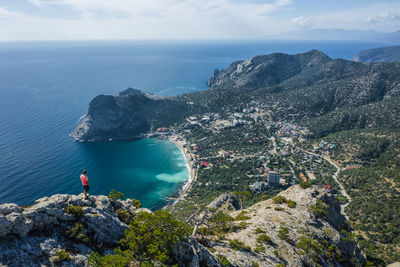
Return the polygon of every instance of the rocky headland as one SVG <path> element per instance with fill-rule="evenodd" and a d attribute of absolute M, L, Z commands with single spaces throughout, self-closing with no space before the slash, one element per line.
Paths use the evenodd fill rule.
<path fill-rule="evenodd" d="M 359 54 L 354 57 L 354 61 L 359 62 L 393 62 L 400 61 L 400 46 L 386 46 L 388 47 L 383 47 L 370 49 L 361 51 Z"/>

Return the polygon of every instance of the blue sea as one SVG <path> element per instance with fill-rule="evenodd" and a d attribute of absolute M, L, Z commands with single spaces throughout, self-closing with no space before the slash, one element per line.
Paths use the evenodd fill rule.
<path fill-rule="evenodd" d="M 153 209 L 160 208 L 164 203 L 163 198 L 177 191 L 188 176 L 184 157 L 179 149 L 171 142 L 148 139 L 130 142 L 79 143 L 68 136 L 77 125 L 80 117 L 86 113 L 89 101 L 98 94 L 115 94 L 129 87 L 141 89 L 160 95 L 172 95 L 206 89 L 206 82 L 215 69 L 226 68 L 231 62 L 262 54 L 280 52 L 294 54 L 317 48 L 332 58 L 350 59 L 361 50 L 390 44 L 371 42 L 351 42 L 239 41 L 220 42 L 206 41 L 67 41 L 63 42 L 4 42 L 0 44 L 0 203 L 13 202 L 29 206 L 38 198 L 58 193 L 79 194 L 82 190 L 79 178 L 82 169 L 88 169 L 91 194 L 108 194 L 112 188 L 122 192 L 127 196 L 141 200 L 144 206 Z"/>

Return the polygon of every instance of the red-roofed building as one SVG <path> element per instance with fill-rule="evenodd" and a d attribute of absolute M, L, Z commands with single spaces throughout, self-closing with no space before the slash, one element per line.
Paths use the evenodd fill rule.
<path fill-rule="evenodd" d="M 210 163 L 206 161 L 201 161 L 200 164 L 200 166 L 208 167 Z"/>
<path fill-rule="evenodd" d="M 301 172 L 300 171 L 299 175 L 301 179 L 303 182 L 307 182 L 307 179 L 305 175 Z"/>
<path fill-rule="evenodd" d="M 159 127 L 161 128 L 157 128 L 157 132 L 168 132 L 169 130 L 169 128 L 163 127 Z"/>
<path fill-rule="evenodd" d="M 329 190 L 329 192 L 332 188 L 330 184 L 326 185 L 324 185 L 324 190 Z"/>

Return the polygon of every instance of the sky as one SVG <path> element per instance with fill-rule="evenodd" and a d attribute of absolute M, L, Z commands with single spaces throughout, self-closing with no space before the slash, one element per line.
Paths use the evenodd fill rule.
<path fill-rule="evenodd" d="M 144 39 L 254 39 L 277 35 L 287 32 L 314 29 L 335 29 L 389 32 L 400 30 L 400 0 L 337 0 L 333 1 L 321 0 L 0 0 L 0 41 L 27 40 L 75 40 Z"/>

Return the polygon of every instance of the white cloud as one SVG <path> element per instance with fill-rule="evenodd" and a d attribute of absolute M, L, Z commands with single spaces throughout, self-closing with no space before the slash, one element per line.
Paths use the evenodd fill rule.
<path fill-rule="evenodd" d="M 168 0 L 27 0 L 39 8 L 41 12 L 25 14 L 11 11 L 5 7 L 0 7 L 0 40 L 45 39 L 215 39 L 238 39 L 257 38 L 277 34 L 302 28 L 334 28 L 363 30 L 394 31 L 399 29 L 400 2 L 382 2 L 351 9 L 333 12 L 326 10 L 316 10 L 310 14 L 305 15 L 296 10 L 296 5 L 302 4 L 289 0 Z M 51 18 L 39 14 L 55 14 Z"/>
<path fill-rule="evenodd" d="M 370 17 L 367 18 L 367 22 L 374 24 L 389 22 L 398 22 L 400 21 L 400 17 L 399 13 L 389 12 L 384 12 L 378 16 Z"/>
<path fill-rule="evenodd" d="M 293 18 L 292 21 L 297 25 L 300 27 L 304 28 L 307 27 L 311 26 L 312 24 L 309 18 L 304 16 L 300 16 L 300 17 Z"/>
<path fill-rule="evenodd" d="M 134 39 L 138 38 L 149 39 L 155 38 L 178 39 L 189 39 L 196 38 L 200 39 L 251 38 L 262 36 L 269 32 L 278 31 L 285 27 L 285 23 L 272 17 L 273 14 L 291 5 L 292 0 L 271 0 L 263 2 L 228 0 L 119 0 L 31 0 L 43 8 L 64 9 L 75 10 L 75 17 L 65 18 L 48 18 L 32 15 L 24 14 L 17 20 L 10 19 L 1 21 L 0 36 L 4 39 Z M 278 23 L 281 28 L 275 28 Z"/>
<path fill-rule="evenodd" d="M 386 32 L 390 32 L 399 30 L 399 24 L 394 22 L 396 18 L 398 22 L 397 14 L 400 14 L 400 1 L 395 2 L 381 2 L 363 6 L 362 7 L 333 12 L 327 12 L 314 15 L 307 17 L 312 25 L 311 28 L 333 28 L 351 30 L 372 30 Z M 382 14 L 377 17 L 376 14 Z"/>
<path fill-rule="evenodd" d="M 28 0 L 30 3 L 38 7 L 41 7 L 43 3 L 42 4 L 41 0 Z"/>

